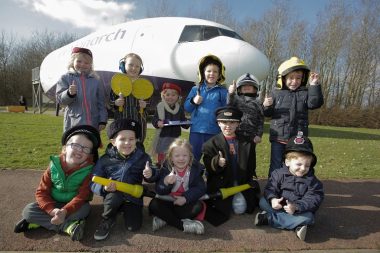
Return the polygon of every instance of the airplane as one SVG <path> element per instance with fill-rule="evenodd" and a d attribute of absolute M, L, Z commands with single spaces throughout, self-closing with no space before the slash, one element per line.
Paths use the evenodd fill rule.
<path fill-rule="evenodd" d="M 106 99 L 109 99 L 111 79 L 115 73 L 120 73 L 119 62 L 126 54 L 132 52 L 140 55 L 143 61 L 143 70 L 141 77 L 150 80 L 154 87 L 153 97 L 149 100 L 148 108 L 153 109 L 160 100 L 160 93 L 163 82 L 174 82 L 182 88 L 182 97 L 186 97 L 192 86 L 198 82 L 198 76 L 197 72 L 199 60 L 206 55 L 213 54 L 220 58 L 225 66 L 226 85 L 230 84 L 240 76 L 248 72 L 255 75 L 261 82 L 269 74 L 269 61 L 263 53 L 247 42 L 229 27 L 210 21 L 200 19 L 180 17 L 159 17 L 135 20 L 111 26 L 92 33 L 52 52 L 45 57 L 40 67 L 40 82 L 45 93 L 50 99 L 55 99 L 55 86 L 61 75 L 67 72 L 67 67 L 73 47 L 84 47 L 89 49 L 93 52 L 94 70 L 98 73 L 105 88 Z"/>

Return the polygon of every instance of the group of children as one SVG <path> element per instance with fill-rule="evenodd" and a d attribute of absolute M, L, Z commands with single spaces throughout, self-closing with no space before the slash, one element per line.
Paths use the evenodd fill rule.
<path fill-rule="evenodd" d="M 57 83 L 57 101 L 65 105 L 64 132 L 62 139 L 62 153 L 58 156 L 52 156 L 48 169 L 44 173 L 36 193 L 36 201 L 27 205 L 22 212 L 23 219 L 16 224 L 14 231 L 18 233 L 39 227 L 69 234 L 72 240 L 82 240 L 86 217 L 89 213 L 92 193 L 102 196 L 104 208 L 101 221 L 93 235 L 96 240 L 105 240 L 115 223 L 119 212 L 123 213 L 125 228 L 130 231 L 141 229 L 143 218 L 143 197 L 120 191 L 114 181 L 104 185 L 91 181 L 92 176 L 96 176 L 133 185 L 142 185 L 143 181 L 155 184 L 156 195 L 149 204 L 149 213 L 153 216 L 152 228 L 155 232 L 167 224 L 187 233 L 204 234 L 204 226 L 201 222 L 205 220 L 217 227 L 229 220 L 232 214 L 252 214 L 258 205 L 263 211 L 257 213 L 254 222 L 256 226 L 269 225 L 275 228 L 294 230 L 301 240 L 305 239 L 307 226 L 314 224 L 314 215 L 323 201 L 323 185 L 314 174 L 314 167 L 317 161 L 311 142 L 308 138 L 308 110 L 318 108 L 324 103 L 317 73 L 312 73 L 302 60 L 293 57 L 279 66 L 278 87 L 262 103 L 258 100 L 259 82 L 254 75 L 247 73 L 243 75 L 227 89 L 223 86 L 225 66 L 217 56 L 208 55 L 199 60 L 199 84 L 192 88 L 182 107 L 181 102 L 181 88 L 173 83 L 163 83 L 161 95 L 162 101 L 158 104 L 152 122 L 157 131 L 152 145 L 159 169 L 153 163 L 142 144 L 146 135 L 146 119 L 138 111 L 146 106 L 146 102 L 130 96 L 121 98 L 118 94 L 111 94 L 111 105 L 124 108 L 107 128 L 107 134 L 110 141 L 103 155 L 98 159 L 98 149 L 102 144 L 99 132 L 105 128 L 107 120 L 103 89 L 93 70 L 91 50 L 74 47 L 68 71 Z M 256 144 L 260 143 L 263 135 L 264 115 L 272 118 L 270 127 L 271 161 L 268 180 L 262 197 L 256 174 Z M 142 60 L 137 54 L 129 54 L 120 61 L 120 70 L 134 80 L 138 78 L 143 69 Z M 245 185 L 250 185 L 227 196 L 215 192 Z M 190 128 L 189 141 L 180 138 L 182 128 Z M 185 111 L 191 114 L 190 123 L 185 116 Z M 306 86 L 310 78 L 310 88 Z"/>

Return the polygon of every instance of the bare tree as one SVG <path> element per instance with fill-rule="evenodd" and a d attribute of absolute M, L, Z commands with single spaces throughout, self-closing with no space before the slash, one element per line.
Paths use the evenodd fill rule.
<path fill-rule="evenodd" d="M 178 15 L 177 12 L 176 8 L 167 1 L 163 0 L 156 0 L 158 1 L 153 1 L 149 2 L 149 4 L 147 8 L 146 17 L 148 18 L 157 17 L 176 16 Z"/>
<path fill-rule="evenodd" d="M 15 60 L 11 57 L 15 47 L 15 34 L 9 34 L 7 35 L 5 31 L 2 31 L 0 35 L 0 91 L 1 89 L 0 96 L 0 104 L 4 104 L 8 102 L 8 98 L 14 94 L 14 89 L 11 81 L 10 68 L 11 63 Z"/>

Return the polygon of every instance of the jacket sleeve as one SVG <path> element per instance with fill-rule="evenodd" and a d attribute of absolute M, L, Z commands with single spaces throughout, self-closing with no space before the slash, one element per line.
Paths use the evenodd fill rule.
<path fill-rule="evenodd" d="M 206 168 L 206 171 L 211 174 L 216 174 L 221 173 L 224 169 L 224 167 L 220 167 L 218 163 L 220 158 L 218 150 L 219 150 L 223 153 L 222 154 L 226 159 L 227 155 L 225 153 L 224 148 L 218 148 L 218 147 L 214 141 L 214 137 L 210 139 L 203 145 L 202 149 L 203 157 L 203 161 Z M 228 165 L 227 163 L 225 167 L 229 166 Z"/>
<path fill-rule="evenodd" d="M 263 112 L 265 117 L 272 117 L 274 112 L 274 109 L 276 101 L 275 93 L 273 92 L 272 91 L 270 96 L 273 98 L 273 104 L 270 106 L 263 106 Z"/>
<path fill-rule="evenodd" d="M 258 109 L 257 116 L 257 127 L 258 131 L 257 135 L 261 137 L 263 136 L 264 126 L 264 116 L 263 107 L 259 100 L 258 102 L 257 100 L 257 111 Z"/>
<path fill-rule="evenodd" d="M 36 200 L 40 208 L 49 214 L 55 207 L 55 205 L 56 201 L 51 197 L 51 190 L 52 184 L 51 179 L 50 168 L 47 168 L 43 174 L 38 187 L 35 194 Z"/>
<path fill-rule="evenodd" d="M 299 213 L 305 212 L 307 211 L 316 212 L 321 204 L 324 198 L 323 184 L 316 178 L 314 177 L 310 184 L 306 193 L 303 197 L 295 202 L 296 208 L 296 212 Z"/>
<path fill-rule="evenodd" d="M 324 99 L 321 86 L 320 84 L 316 85 L 310 85 L 308 89 L 308 99 L 307 104 L 308 102 L 308 108 L 312 110 L 312 109 L 316 109 L 321 107 L 324 103 Z"/>
<path fill-rule="evenodd" d="M 57 83 L 56 90 L 56 98 L 59 104 L 64 105 L 68 105 L 72 103 L 76 100 L 76 95 L 73 96 L 69 94 L 69 93 L 68 89 L 70 84 L 68 79 L 69 75 L 63 75 L 59 80 Z"/>
<path fill-rule="evenodd" d="M 273 171 L 265 187 L 264 192 L 264 196 L 266 200 L 270 203 L 270 200 L 273 198 L 278 198 L 282 197 L 280 195 L 281 192 L 279 187 L 281 179 L 281 174 L 278 173 L 278 170 L 274 170 L 276 171 Z"/>
<path fill-rule="evenodd" d="M 170 194 L 173 185 L 165 185 L 164 180 L 165 178 L 170 172 L 167 167 L 167 164 L 166 164 L 160 169 L 159 174 L 158 181 L 156 182 L 155 189 L 157 194 L 162 195 L 166 195 Z"/>
<path fill-rule="evenodd" d="M 198 87 L 196 86 L 194 86 L 190 91 L 184 103 L 184 107 L 185 111 L 189 112 L 189 113 L 193 112 L 197 105 L 192 102 L 193 99 L 196 95 L 196 91 Z"/>
<path fill-rule="evenodd" d="M 152 118 L 152 124 L 156 129 L 160 128 L 158 126 L 158 121 L 160 120 L 158 115 L 158 111 L 157 106 L 154 114 Z"/>

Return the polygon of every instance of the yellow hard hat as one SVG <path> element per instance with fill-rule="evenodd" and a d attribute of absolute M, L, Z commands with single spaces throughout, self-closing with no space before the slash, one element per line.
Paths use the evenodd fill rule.
<path fill-rule="evenodd" d="M 202 83 L 204 80 L 205 79 L 204 74 L 204 69 L 207 65 L 212 64 L 214 64 L 218 66 L 220 70 L 220 76 L 217 81 L 218 83 L 223 84 L 223 83 L 225 80 L 225 67 L 222 62 L 217 56 L 209 54 L 201 58 L 200 62 L 199 60 L 198 71 L 198 75 L 199 83 Z"/>
<path fill-rule="evenodd" d="M 308 79 L 310 71 L 309 67 L 307 66 L 303 60 L 297 57 L 293 56 L 288 60 L 285 61 L 279 66 L 278 71 L 277 82 L 277 86 L 280 90 L 281 89 L 283 88 L 283 78 L 288 74 L 293 71 L 298 70 L 302 70 L 304 73 L 301 84 L 301 86 L 306 86 Z"/>

